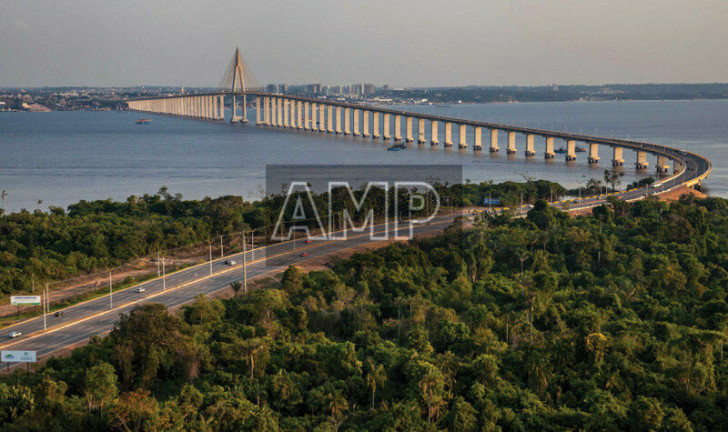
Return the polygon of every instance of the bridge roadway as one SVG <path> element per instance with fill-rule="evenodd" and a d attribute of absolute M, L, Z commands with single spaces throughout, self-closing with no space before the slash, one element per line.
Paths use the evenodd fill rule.
<path fill-rule="evenodd" d="M 494 123 L 400 110 L 377 106 L 283 94 L 276 94 L 258 91 L 245 90 L 236 92 L 226 91 L 169 96 L 150 99 L 148 98 L 131 99 L 125 102 L 156 100 L 173 100 L 183 98 L 220 97 L 231 96 L 250 96 L 260 98 L 273 98 L 306 103 L 353 109 L 434 122 L 453 124 L 558 139 L 567 141 L 601 144 L 617 148 L 627 148 L 636 152 L 645 152 L 665 157 L 682 165 L 672 176 L 663 181 L 678 177 L 682 178 L 685 186 L 700 185 L 710 172 L 713 167 L 708 159 L 700 155 L 667 146 L 638 141 L 594 136 Z M 167 115 L 177 117 L 187 117 L 200 119 L 203 117 L 183 116 L 162 112 L 152 112 L 157 115 Z M 687 165 L 694 167 L 694 172 L 684 176 L 680 175 Z M 219 110 L 217 115 L 205 119 L 221 119 Z M 258 118 L 257 123 L 263 125 L 263 119 Z M 297 125 L 296 129 L 302 129 L 301 124 Z M 282 125 L 279 120 L 278 127 L 287 127 Z M 261 115 L 260 106 L 256 112 Z"/>
<path fill-rule="evenodd" d="M 35 350 L 39 358 L 47 357 L 57 351 L 85 341 L 95 335 L 103 335 L 110 331 L 122 313 L 128 313 L 136 305 L 148 303 L 161 303 L 171 308 L 190 302 L 199 294 L 207 295 L 229 288 L 230 282 L 242 280 L 242 252 L 212 261 L 212 276 L 208 262 L 167 275 L 165 291 L 161 277 L 113 293 L 113 309 L 110 309 L 109 294 L 63 309 L 63 317 L 55 317 L 50 313 L 47 318 L 48 331 L 43 332 L 43 317 L 32 318 L 3 329 L 0 350 Z M 346 249 L 369 243 L 369 234 L 349 233 L 348 240 L 314 241 L 308 244 L 301 240 L 279 243 L 245 252 L 248 262 L 247 273 L 249 280 L 261 276 L 271 276 L 289 266 Z M 418 234 L 440 231 L 450 222 L 449 216 L 441 216 L 426 224 L 413 224 L 413 233 Z M 15 331 L 22 332 L 22 336 L 16 339 L 7 339 L 10 333 Z M 376 233 L 386 232 L 382 224 L 375 226 Z M 4 372 L 9 364 L 0 363 L 0 372 Z M 225 265 L 226 260 L 236 260 L 235 266 Z M 140 286 L 146 290 L 141 293 L 135 292 Z M 391 224 L 388 230 L 391 234 L 394 228 Z M 300 255 L 304 252 L 308 253 L 307 258 Z M 16 363 L 11 368 L 21 365 Z"/>

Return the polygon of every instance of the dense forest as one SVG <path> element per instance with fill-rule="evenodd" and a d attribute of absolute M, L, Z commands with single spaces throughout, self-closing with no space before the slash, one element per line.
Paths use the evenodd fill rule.
<path fill-rule="evenodd" d="M 728 200 L 711 198 L 668 203 L 649 200 L 629 204 L 616 200 L 593 210 L 593 216 L 573 218 L 541 201 L 522 219 L 484 217 L 473 226 L 451 227 L 443 236 L 398 244 L 333 263 L 331 270 L 305 273 L 290 267 L 277 283 L 228 300 L 199 298 L 177 314 L 155 304 L 143 305 L 122 318 L 110 335 L 74 351 L 69 358 L 51 360 L 37 372 L 3 377 L 0 381 L 0 423 L 5 430 L 194 430 L 198 431 L 277 430 L 495 431 L 560 430 L 704 431 L 723 430 L 728 422 L 728 370 L 723 351 L 728 321 Z"/>
<path fill-rule="evenodd" d="M 245 229 L 257 229 L 271 225 L 283 205 L 285 196 L 273 195 L 251 203 L 237 196 L 226 196 L 214 199 L 186 200 L 162 187 L 156 195 L 130 196 L 126 201 L 117 202 L 112 200 L 84 201 L 68 206 L 67 211 L 56 206 L 46 213 L 39 210 L 5 214 L 0 210 L 0 297 L 17 292 L 30 292 L 33 277 L 36 283 L 55 281 L 118 265 L 165 250 L 203 242 L 221 235 L 229 235 Z M 451 205 L 470 205 L 482 202 L 483 197 L 501 198 L 504 203 L 515 204 L 521 196 L 527 204 L 539 199 L 562 195 L 567 191 L 558 184 L 540 180 L 521 183 L 509 182 L 496 185 L 491 182 L 477 184 L 468 182 L 462 185 L 436 185 L 441 194 L 452 198 Z M 353 206 L 342 191 L 336 191 L 338 205 Z M 324 208 L 329 196 L 323 193 L 314 197 L 320 208 Z M 362 191 L 356 191 L 359 199 Z"/>

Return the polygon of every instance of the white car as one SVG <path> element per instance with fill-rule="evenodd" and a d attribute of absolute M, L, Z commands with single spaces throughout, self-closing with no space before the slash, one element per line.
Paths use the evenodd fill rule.
<path fill-rule="evenodd" d="M 9 334 L 10 339 L 11 338 L 16 338 L 22 335 L 22 333 L 18 331 L 14 331 Z"/>
<path fill-rule="evenodd" d="M 136 289 L 135 292 L 140 293 L 144 292 L 145 290 L 146 292 L 146 289 L 142 287 L 140 287 Z"/>
<path fill-rule="evenodd" d="M 232 260 L 226 260 L 225 263 L 227 265 L 232 266 L 236 265 L 236 261 Z"/>

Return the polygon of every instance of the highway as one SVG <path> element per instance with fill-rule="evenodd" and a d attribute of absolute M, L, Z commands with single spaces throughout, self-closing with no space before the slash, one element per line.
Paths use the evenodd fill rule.
<path fill-rule="evenodd" d="M 63 317 L 47 316 L 48 330 L 43 332 L 43 317 L 32 318 L 3 329 L 0 337 L 7 338 L 10 333 L 16 331 L 23 332 L 20 338 L 3 340 L 0 346 L 2 350 L 37 351 L 38 358 L 44 358 L 59 350 L 84 341 L 95 335 L 102 335 L 110 331 L 122 313 L 127 314 L 135 306 L 146 303 L 160 303 L 170 308 L 190 302 L 199 294 L 210 294 L 229 288 L 230 282 L 242 280 L 242 252 L 212 261 L 212 274 L 210 274 L 210 261 L 166 276 L 166 290 L 161 277 L 113 293 L 113 310 L 107 295 L 63 309 Z M 248 279 L 275 274 L 291 265 L 369 243 L 369 232 L 363 233 L 349 233 L 347 240 L 315 241 L 307 244 L 302 240 L 284 242 L 246 252 Z M 413 224 L 413 232 L 417 235 L 441 230 L 451 222 L 449 216 L 441 216 L 426 224 Z M 394 228 L 391 223 L 386 231 L 382 224 L 375 227 L 375 233 L 393 232 Z M 0 371 L 5 371 L 8 365 L 0 362 Z M 227 259 L 235 261 L 235 266 L 226 264 Z M 11 367 L 18 367 L 21 363 L 14 363 Z M 137 288 L 143 288 L 144 292 L 137 292 Z"/>

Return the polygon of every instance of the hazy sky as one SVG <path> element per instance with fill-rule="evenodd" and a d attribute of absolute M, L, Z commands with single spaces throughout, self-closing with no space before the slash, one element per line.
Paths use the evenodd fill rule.
<path fill-rule="evenodd" d="M 0 86 L 89 85 L 95 86 L 152 84 L 198 86 L 217 86 L 237 45 L 261 83 L 334 83 L 371 82 L 396 86 L 580 84 L 666 82 L 728 82 L 728 0 L 235 0 L 114 0 L 0 0 Z"/>

